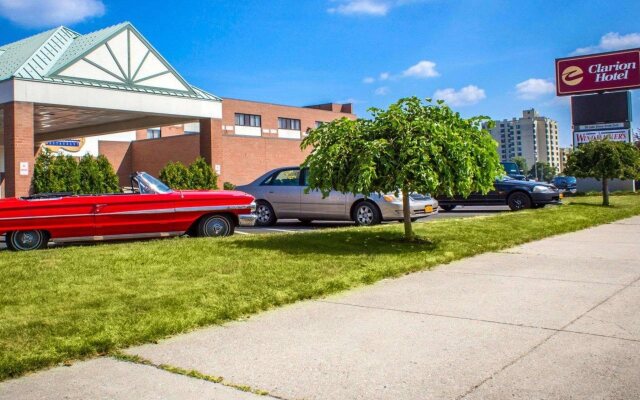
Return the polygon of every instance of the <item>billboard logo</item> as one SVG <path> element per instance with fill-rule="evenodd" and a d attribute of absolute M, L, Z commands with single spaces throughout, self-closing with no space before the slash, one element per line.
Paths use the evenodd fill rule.
<path fill-rule="evenodd" d="M 556 59 L 556 77 L 557 95 L 562 96 L 583 93 L 597 93 L 610 91 L 640 88 L 640 49 L 633 49 L 614 52 L 596 54 Z"/>
<path fill-rule="evenodd" d="M 584 79 L 583 75 L 583 71 L 580 67 L 576 66 L 569 66 L 563 70 L 562 75 L 562 80 L 566 85 L 573 86 L 580 84 Z"/>

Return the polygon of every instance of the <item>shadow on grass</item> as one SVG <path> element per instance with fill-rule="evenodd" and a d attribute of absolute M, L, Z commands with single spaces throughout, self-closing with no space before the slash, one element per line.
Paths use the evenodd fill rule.
<path fill-rule="evenodd" d="M 242 240 L 228 243 L 228 246 L 240 249 L 247 249 L 277 251 L 293 255 L 321 254 L 328 255 L 361 255 L 365 256 L 404 253 L 415 253 L 427 251 L 434 251 L 438 249 L 438 243 L 430 241 L 425 237 L 419 237 L 417 241 L 407 242 L 402 233 L 370 229 L 343 229 L 338 231 L 325 231 L 300 234 L 270 235 L 266 241 L 264 237 L 252 237 Z"/>

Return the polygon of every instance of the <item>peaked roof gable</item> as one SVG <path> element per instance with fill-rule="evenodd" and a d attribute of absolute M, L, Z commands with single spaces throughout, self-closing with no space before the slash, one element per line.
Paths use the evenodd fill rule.
<path fill-rule="evenodd" d="M 152 88 L 157 88 L 194 93 L 193 89 L 178 73 L 130 23 L 124 23 L 111 30 L 106 34 L 97 35 L 100 40 L 91 39 L 91 44 L 84 47 L 82 52 L 76 50 L 75 58 L 65 57 L 59 61 L 48 75 L 53 78 L 76 78 L 107 82 L 129 86 L 142 86 Z"/>
<path fill-rule="evenodd" d="M 125 22 L 85 35 L 81 35 L 65 27 L 61 27 L 0 47 L 0 81 L 13 78 L 98 87 L 211 100 L 221 99 L 189 84 L 179 74 L 141 34 L 131 23 Z"/>

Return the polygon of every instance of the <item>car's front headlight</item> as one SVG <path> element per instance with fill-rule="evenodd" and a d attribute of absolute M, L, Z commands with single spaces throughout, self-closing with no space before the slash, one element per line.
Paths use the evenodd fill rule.
<path fill-rule="evenodd" d="M 536 193 L 553 193 L 554 191 L 551 187 L 539 185 L 533 188 L 533 192 Z"/>

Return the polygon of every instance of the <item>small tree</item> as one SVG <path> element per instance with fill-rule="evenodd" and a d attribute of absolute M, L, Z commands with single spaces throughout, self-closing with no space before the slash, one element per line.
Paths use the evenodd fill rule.
<path fill-rule="evenodd" d="M 603 199 L 602 206 L 609 206 L 609 196 L 608 181 L 611 179 L 637 179 L 640 175 L 640 151 L 630 143 L 614 142 L 607 140 L 600 141 L 593 141 L 580 146 L 573 152 L 569 155 L 565 172 L 568 175 L 573 175 L 577 177 L 584 178 L 590 177 L 602 181 L 602 187 Z"/>
<path fill-rule="evenodd" d="M 91 154 L 87 154 L 79 160 L 78 166 L 80 177 L 80 193 L 84 194 L 103 193 L 101 192 L 103 185 L 103 177 L 95 159 Z"/>
<path fill-rule="evenodd" d="M 54 154 L 50 150 L 43 148 L 38 155 L 34 164 L 34 170 L 32 180 L 32 190 L 34 194 L 52 192 L 51 188 L 52 186 L 53 171 L 52 167 Z"/>
<path fill-rule="evenodd" d="M 189 189 L 191 181 L 190 172 L 186 166 L 180 162 L 169 162 L 160 172 L 159 179 L 171 188 L 176 190 L 185 189 Z"/>
<path fill-rule="evenodd" d="M 51 188 L 51 192 L 66 192 L 76 194 L 80 193 L 80 173 L 78 163 L 75 158 L 69 155 L 58 155 L 53 157 L 53 161 L 51 165 L 52 174 Z"/>
<path fill-rule="evenodd" d="M 217 177 L 210 164 L 208 164 L 204 158 L 199 157 L 189 166 L 190 180 L 190 189 L 217 189 Z"/>
<path fill-rule="evenodd" d="M 523 174 L 527 172 L 528 171 L 528 167 L 526 158 L 519 156 L 517 156 L 512 158 L 512 162 L 516 163 L 517 164 L 519 169 Z"/>
<path fill-rule="evenodd" d="M 116 193 L 121 191 L 118 175 L 117 175 L 108 159 L 102 154 L 96 158 L 96 162 L 99 170 L 102 177 L 102 185 L 99 193 Z"/>
<path fill-rule="evenodd" d="M 409 193 L 426 193 L 451 196 L 458 194 L 467 196 L 472 192 L 487 192 L 492 188 L 496 177 L 504 173 L 497 152 L 497 144 L 491 137 L 488 131 L 482 129 L 482 124 L 488 117 L 463 118 L 439 100 L 435 105 L 429 98 L 424 102 L 416 97 L 402 98 L 387 109 L 370 108 L 373 120 L 351 120 L 344 118 L 323 124 L 311 131 L 301 144 L 301 148 L 313 147 L 311 152 L 302 165 L 309 168 L 309 190 L 319 189 L 325 196 L 332 190 L 368 195 L 375 192 L 402 194 L 405 239 L 414 240 L 410 216 Z"/>
<path fill-rule="evenodd" d="M 529 176 L 537 178 L 539 180 L 548 182 L 552 180 L 557 174 L 556 168 L 552 166 L 545 162 L 536 162 L 529 171 Z"/>

